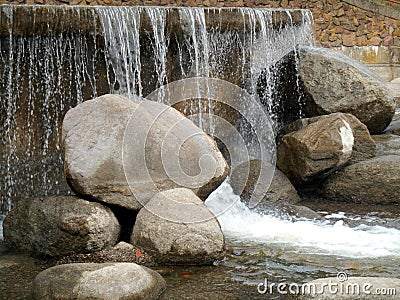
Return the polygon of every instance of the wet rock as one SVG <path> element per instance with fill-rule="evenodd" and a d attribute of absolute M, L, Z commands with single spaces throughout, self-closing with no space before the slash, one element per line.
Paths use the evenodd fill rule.
<path fill-rule="evenodd" d="M 158 273 L 145 267 L 132 263 L 109 263 L 103 264 L 84 263 L 80 264 L 69 264 L 56 266 L 48 269 L 38 274 L 33 283 L 33 298 L 38 300 L 55 299 L 115 299 L 157 299 L 166 287 L 166 282 Z"/>
<path fill-rule="evenodd" d="M 372 300 L 378 299 L 382 300 L 387 299 L 397 299 L 400 292 L 400 279 L 395 278 L 373 277 L 346 277 L 348 276 L 343 274 L 344 278 L 348 278 L 345 280 L 339 279 L 335 277 L 321 278 L 307 283 L 304 289 L 305 293 L 300 297 L 303 299 L 348 299 L 361 300 L 365 299 Z M 391 292 L 389 293 L 389 288 Z"/>
<path fill-rule="evenodd" d="M 278 145 L 281 141 L 281 138 L 286 134 L 300 130 L 313 123 L 320 121 L 326 121 L 332 118 L 341 118 L 347 122 L 350 126 L 354 137 L 354 142 L 351 156 L 349 161 L 354 162 L 360 161 L 371 158 L 376 156 L 377 152 L 376 145 L 366 126 L 362 123 L 354 116 L 350 114 L 340 113 L 334 113 L 326 116 L 320 116 L 309 118 L 303 118 L 296 121 L 286 126 L 279 131 L 278 136 Z"/>
<path fill-rule="evenodd" d="M 120 226 L 116 218 L 110 209 L 105 207 L 100 204 L 87 201 L 74 196 L 54 196 L 31 199 L 23 201 L 8 214 L 3 223 L 5 244 L 11 248 L 18 249 L 36 254 L 55 257 L 79 253 L 87 253 L 99 251 L 109 246 L 114 246 L 119 238 Z"/>
<path fill-rule="evenodd" d="M 215 217 L 198 197 L 189 189 L 180 188 L 161 192 L 152 198 L 142 210 L 138 214 L 131 239 L 131 243 L 142 247 L 151 254 L 158 263 L 165 264 L 185 264 L 189 265 L 200 264 L 212 264 L 215 260 L 220 259 L 224 256 L 224 237 L 219 224 Z"/>
<path fill-rule="evenodd" d="M 392 121 L 389 125 L 385 131 L 386 134 L 391 134 L 400 135 L 400 114 L 395 114 Z"/>
<path fill-rule="evenodd" d="M 400 203 L 400 199 L 398 193 L 400 189 L 400 156 L 396 155 L 387 155 L 378 157 L 357 163 L 346 167 L 336 173 L 331 175 L 324 183 L 321 188 L 321 192 L 322 196 L 332 200 L 359 203 L 382 204 Z"/>
<path fill-rule="evenodd" d="M 96 200 L 138 211 L 157 191 L 183 186 L 191 187 L 203 200 L 224 180 L 228 172 L 228 166 L 214 141 L 178 111 L 163 104 L 145 100 L 131 100 L 118 95 L 105 95 L 95 99 L 87 101 L 68 111 L 63 122 L 63 135 L 65 173 L 70 186 L 76 193 L 92 197 Z"/>
<path fill-rule="evenodd" d="M 395 102 L 392 93 L 381 79 L 359 63 L 340 53 L 327 49 L 306 46 L 302 46 L 287 55 L 279 61 L 273 69 L 276 74 L 276 89 L 274 103 L 279 103 L 276 109 L 279 116 L 279 121 L 285 125 L 290 123 L 299 118 L 299 110 L 307 117 L 310 117 L 338 112 L 349 113 L 355 116 L 368 127 L 369 131 L 374 134 L 380 133 L 389 125 L 395 110 Z M 267 94 L 265 75 L 261 74 L 258 84 L 258 92 L 263 102 L 267 101 L 268 93 Z"/>
<path fill-rule="evenodd" d="M 124 242 L 120 242 L 113 247 L 106 248 L 98 252 L 86 254 L 76 254 L 68 256 L 63 257 L 57 261 L 57 264 L 76 263 L 100 263 L 123 262 L 136 263 L 141 265 L 152 266 L 156 264 L 152 256 L 142 249 L 144 248 L 139 248 L 131 244 Z"/>
<path fill-rule="evenodd" d="M 286 130 L 288 133 L 283 136 L 281 144 L 278 146 L 277 157 L 277 165 L 280 170 L 285 173 L 292 182 L 299 184 L 309 182 L 324 177 L 343 166 L 353 158 L 353 160 L 358 160 L 362 158 L 371 157 L 375 154 L 376 145 L 370 136 L 366 127 L 357 120 L 354 116 L 347 114 L 336 113 L 315 118 L 300 120 L 288 126 Z"/>
<path fill-rule="evenodd" d="M 384 134 L 380 135 L 376 135 L 372 136 L 372 137 L 376 143 L 377 147 L 377 155 L 381 156 L 388 155 L 400 155 L 400 136 L 392 134 Z"/>
<path fill-rule="evenodd" d="M 316 219 L 320 219 L 321 217 L 318 213 L 311 209 L 305 206 L 299 205 L 288 204 L 284 204 L 278 207 L 280 213 L 283 213 L 296 218 Z"/>
<path fill-rule="evenodd" d="M 243 163 L 236 167 L 232 172 L 230 182 L 231 185 L 235 194 L 239 194 L 243 202 L 247 204 L 250 200 L 254 192 L 257 181 L 260 186 L 268 185 L 269 187 L 267 193 L 260 195 L 256 194 L 255 197 L 261 200 L 255 208 L 263 210 L 270 208 L 280 203 L 296 203 L 300 201 L 300 197 L 298 195 L 296 190 L 286 176 L 286 175 L 277 169 L 275 169 L 274 175 L 271 181 L 265 178 L 259 178 L 261 162 L 260 160 L 251 160 L 251 161 Z M 257 188 L 255 192 L 257 193 Z"/>

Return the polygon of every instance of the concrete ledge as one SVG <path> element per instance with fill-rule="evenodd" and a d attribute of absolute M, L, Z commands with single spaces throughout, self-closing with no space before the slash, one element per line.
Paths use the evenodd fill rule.
<path fill-rule="evenodd" d="M 354 6 L 361 8 L 361 9 L 373 12 L 386 16 L 393 19 L 400 20 L 400 5 L 386 1 L 382 0 L 343 0 L 343 2 L 345 2 Z"/>
<path fill-rule="evenodd" d="M 365 46 L 361 47 L 337 47 L 332 49 L 341 52 L 350 57 L 366 65 L 373 71 L 381 77 L 383 81 L 388 82 L 400 77 L 400 47 L 393 46 L 389 47 L 379 46 Z"/>
<path fill-rule="evenodd" d="M 69 33 L 78 32 L 81 34 L 103 34 L 97 11 L 119 9 L 128 11 L 133 11 L 140 14 L 140 28 L 148 30 L 152 28 L 148 10 L 155 7 L 147 6 L 116 7 L 110 6 L 85 6 L 63 5 L 10 5 L 4 4 L 0 6 L 0 35 L 5 36 L 9 35 L 12 29 L 13 35 L 52 35 L 60 33 Z M 210 28 L 217 28 L 222 31 L 228 29 L 253 30 L 250 26 L 249 14 L 244 14 L 245 8 L 202 8 L 205 13 L 206 26 Z M 299 24 L 303 23 L 303 15 L 305 10 L 297 9 L 286 10 L 280 9 L 256 9 L 266 11 L 272 27 L 281 27 L 286 25 Z M 185 20 L 181 18 L 180 11 L 184 8 L 174 7 L 157 7 L 157 10 L 166 11 L 167 19 L 167 30 L 181 30 L 185 25 Z M 259 22 L 257 22 L 257 16 L 254 14 L 256 22 L 256 30 L 260 29 Z M 245 9 L 248 11 L 252 9 Z"/>

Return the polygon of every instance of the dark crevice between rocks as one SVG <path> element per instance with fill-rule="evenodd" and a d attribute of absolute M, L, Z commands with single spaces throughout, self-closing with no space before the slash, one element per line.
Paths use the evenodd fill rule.
<path fill-rule="evenodd" d="M 118 221 L 121 227 L 120 237 L 118 242 L 123 242 L 130 243 L 130 239 L 131 237 L 138 212 L 133 211 L 119 206 L 110 204 L 103 203 L 101 204 L 111 209 Z"/>

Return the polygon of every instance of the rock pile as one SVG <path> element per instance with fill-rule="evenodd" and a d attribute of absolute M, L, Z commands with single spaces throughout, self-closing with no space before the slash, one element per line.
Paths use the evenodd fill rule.
<path fill-rule="evenodd" d="M 400 148 L 397 140 L 398 114 L 395 114 L 396 103 L 386 84 L 364 66 L 346 56 L 327 49 L 304 46 L 300 46 L 277 62 L 271 69 L 277 77 L 273 102 L 277 103 L 275 112 L 281 127 L 277 139 L 277 166 L 290 180 L 301 195 L 323 198 L 336 201 L 377 204 L 392 204 L 400 202 L 396 193 L 400 186 L 399 158 Z M 258 83 L 258 91 L 261 101 L 267 101 L 265 90 L 267 71 L 260 76 Z M 387 133 L 371 137 L 370 133 L 378 134 Z"/>
<path fill-rule="evenodd" d="M 163 104 L 143 99 L 129 99 L 116 95 L 106 95 L 85 102 L 68 111 L 63 121 L 63 147 L 66 179 L 77 196 L 55 196 L 26 199 L 10 212 L 4 221 L 4 238 L 7 246 L 41 256 L 54 257 L 77 257 L 91 253 L 100 253 L 99 259 L 106 257 L 123 257 L 130 253 L 137 256 L 137 247 L 153 255 L 154 260 L 160 264 L 211 264 L 217 259 L 223 258 L 225 251 L 224 237 L 217 219 L 202 201 L 223 182 L 228 173 L 229 168 L 214 140 L 176 110 Z M 167 286 L 161 276 L 155 272 L 132 263 L 96 264 L 66 264 L 48 269 L 38 275 L 34 282 L 34 299 L 156 299 Z M 121 232 L 132 232 L 131 241 L 135 246 L 121 243 Z M 133 228 L 124 228 L 128 224 L 135 224 Z"/>

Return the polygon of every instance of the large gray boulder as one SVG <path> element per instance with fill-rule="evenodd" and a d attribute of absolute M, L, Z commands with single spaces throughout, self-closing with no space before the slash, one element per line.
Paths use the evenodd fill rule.
<path fill-rule="evenodd" d="M 270 209 L 279 204 L 287 203 L 288 204 L 293 204 L 299 202 L 301 200 L 295 189 L 286 175 L 277 169 L 275 169 L 273 179 L 269 182 L 268 178 L 259 178 L 261 162 L 260 160 L 251 160 L 251 161 L 243 163 L 234 168 L 231 174 L 230 183 L 234 193 L 240 195 L 242 202 L 248 204 L 252 196 L 256 193 L 255 197 L 261 201 L 254 207 L 263 210 Z M 261 186 L 269 185 L 268 191 L 264 194 L 257 195 L 256 183 Z"/>
<path fill-rule="evenodd" d="M 310 117 L 338 112 L 349 113 L 357 117 L 362 123 L 366 125 L 372 134 L 380 133 L 389 125 L 395 110 L 395 101 L 391 92 L 381 79 L 361 64 L 340 53 L 328 49 L 305 46 L 301 46 L 284 57 L 272 68 L 276 74 L 276 91 L 273 96 L 273 103 L 278 103 L 277 110 L 279 121 L 285 125 L 290 123 L 299 118 L 301 113 L 306 117 Z M 258 92 L 262 101 L 267 101 L 268 95 L 265 74 L 260 76 L 258 84 Z"/>
<path fill-rule="evenodd" d="M 33 282 L 32 294 L 34 299 L 40 300 L 67 299 L 81 300 L 85 299 L 107 300 L 111 299 L 136 300 L 144 300 L 157 299 L 166 288 L 166 281 L 156 272 L 143 266 L 132 263 L 107 263 L 103 264 L 87 263 L 80 263 L 78 264 L 68 264 L 56 266 L 43 271 L 37 275 Z"/>
<path fill-rule="evenodd" d="M 278 147 L 277 156 L 277 165 L 281 171 L 285 173 L 291 181 L 297 184 L 302 184 L 326 176 L 351 161 L 353 162 L 373 157 L 376 152 L 376 146 L 367 129 L 357 118 L 349 114 L 336 113 L 328 115 L 299 120 L 289 125 L 282 130 L 284 135 Z"/>
<path fill-rule="evenodd" d="M 345 280 L 340 277 L 339 278 L 333 277 L 328 277 L 315 280 L 302 285 L 300 289 L 302 295 L 301 299 L 313 299 L 326 300 L 330 299 L 334 300 L 338 299 L 343 300 L 347 299 L 358 300 L 376 300 L 399 299 L 400 289 L 400 279 L 396 278 L 374 277 L 350 277 Z"/>
<path fill-rule="evenodd" d="M 399 194 L 400 188 L 400 156 L 396 155 L 389 155 L 377 157 L 348 166 L 329 177 L 321 187 L 322 196 L 332 200 L 360 203 L 379 204 L 400 204 Z"/>
<path fill-rule="evenodd" d="M 200 264 L 212 264 L 215 260 L 223 258 L 225 249 L 224 246 L 224 237 L 219 224 L 215 217 L 204 204 L 190 189 L 179 188 L 161 192 L 153 197 L 139 213 L 137 216 L 131 239 L 131 243 L 142 247 L 152 255 L 155 260 L 162 264 L 185 264 L 189 265 Z"/>
<path fill-rule="evenodd" d="M 118 95 L 106 95 L 87 101 L 68 111 L 64 119 L 62 133 L 64 149 L 65 173 L 70 186 L 76 193 L 89 196 L 99 201 L 117 205 L 137 211 L 160 190 L 164 190 L 182 186 L 187 186 L 194 190 L 198 196 L 204 199 L 224 180 L 228 172 L 228 166 L 213 140 L 177 110 L 163 104 L 141 99 L 131 100 Z"/>
<path fill-rule="evenodd" d="M 25 200 L 20 202 L 6 217 L 3 224 L 4 230 L 4 239 L 7 246 L 14 249 L 18 249 L 30 252 L 35 254 L 55 257 L 60 256 L 78 253 L 87 253 L 99 251 L 107 247 L 115 245 L 118 241 L 120 230 L 120 226 L 116 218 L 110 209 L 97 203 L 87 201 L 74 196 L 53 196 Z"/>

